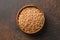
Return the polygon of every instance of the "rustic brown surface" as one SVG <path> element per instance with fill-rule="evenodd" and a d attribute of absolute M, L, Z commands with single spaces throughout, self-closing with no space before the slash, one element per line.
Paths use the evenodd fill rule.
<path fill-rule="evenodd" d="M 60 1 L 58 0 L 0 0 L 0 40 L 60 40 Z M 42 31 L 37 34 L 33 35 L 29 35 L 25 34 L 19 30 L 18 26 L 17 26 L 15 18 L 16 16 L 16 14 L 21 7 L 27 4 L 33 4 L 37 6 L 37 7 L 42 9 L 45 13 L 46 21 L 45 25 Z"/>

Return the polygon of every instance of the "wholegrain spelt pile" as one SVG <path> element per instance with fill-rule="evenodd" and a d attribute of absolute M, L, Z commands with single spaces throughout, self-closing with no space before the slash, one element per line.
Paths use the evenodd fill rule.
<path fill-rule="evenodd" d="M 35 33 L 41 30 L 44 24 L 45 18 L 44 17 L 44 13 L 40 10 L 34 7 L 27 7 L 23 9 L 20 14 L 18 18 L 19 18 L 18 23 L 19 21 L 19 27 L 22 31 L 26 33 L 31 34 Z"/>

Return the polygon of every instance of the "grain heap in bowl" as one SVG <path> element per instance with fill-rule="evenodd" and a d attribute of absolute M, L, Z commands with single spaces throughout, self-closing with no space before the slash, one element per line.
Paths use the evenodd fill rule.
<path fill-rule="evenodd" d="M 34 6 L 27 6 L 23 7 L 19 12 L 18 10 L 17 18 L 17 22 L 19 26 L 19 27 L 21 30 L 22 31 L 25 33 L 29 34 L 33 34 L 39 32 L 43 27 L 45 20 L 44 14 L 41 10 Z"/>

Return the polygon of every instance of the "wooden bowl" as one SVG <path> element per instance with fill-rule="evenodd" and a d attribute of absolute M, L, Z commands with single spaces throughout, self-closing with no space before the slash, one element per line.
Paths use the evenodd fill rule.
<path fill-rule="evenodd" d="M 27 34 L 34 34 L 38 32 L 43 28 L 45 20 L 44 12 L 40 9 L 33 5 L 26 5 L 20 9 L 17 14 L 16 19 L 18 26 L 20 30 Z"/>

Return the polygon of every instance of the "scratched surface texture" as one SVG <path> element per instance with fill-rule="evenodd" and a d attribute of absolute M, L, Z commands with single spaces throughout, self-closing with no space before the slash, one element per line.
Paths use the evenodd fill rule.
<path fill-rule="evenodd" d="M 0 0 L 0 40 L 60 40 L 60 0 Z M 42 9 L 44 12 L 46 19 L 46 21 L 43 29 L 38 33 L 33 35 L 29 35 L 25 34 L 22 32 L 21 32 L 16 23 L 16 18 L 15 20 L 16 16 L 16 15 L 19 9 L 25 5 L 29 5 L 27 4 L 33 4 L 37 6 L 37 7 Z"/>

